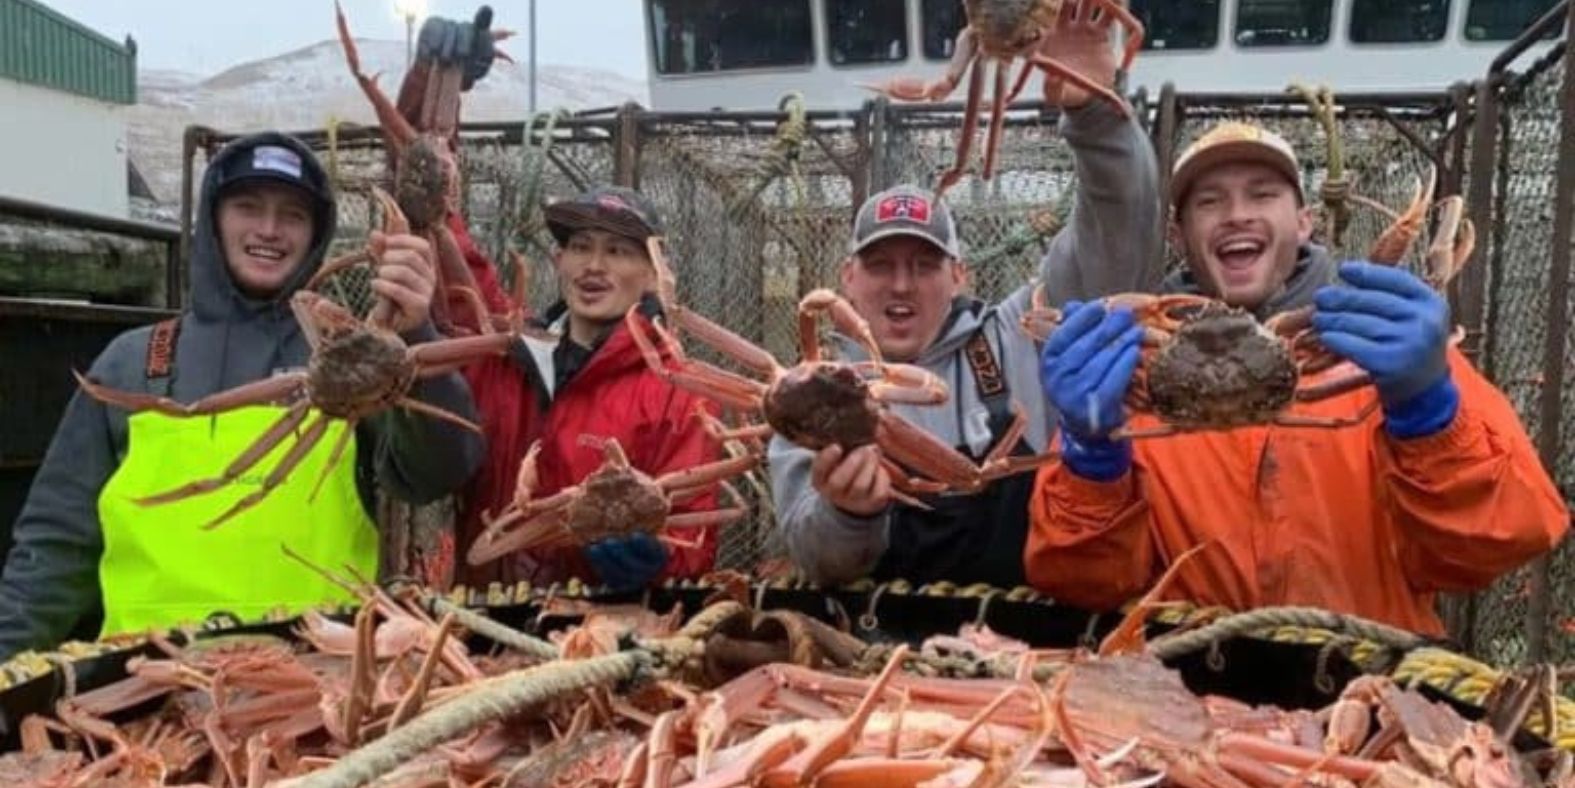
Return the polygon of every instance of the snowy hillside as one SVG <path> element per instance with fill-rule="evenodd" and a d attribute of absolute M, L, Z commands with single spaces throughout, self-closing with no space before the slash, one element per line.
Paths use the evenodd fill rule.
<path fill-rule="evenodd" d="M 188 124 L 203 124 L 229 133 L 267 129 L 298 130 L 320 128 L 331 118 L 365 124 L 375 124 L 373 110 L 352 77 L 337 38 L 282 55 L 237 66 L 208 78 L 172 71 L 145 71 L 139 74 L 139 100 L 127 117 L 131 157 L 162 204 L 179 202 L 181 134 Z M 618 105 L 628 100 L 648 104 L 646 83 L 610 71 L 538 63 L 537 107 L 544 110 L 559 107 L 577 110 Z M 530 87 L 526 65 L 499 61 L 485 78 L 464 96 L 463 119 L 476 121 L 525 120 Z M 377 82 L 390 96 L 396 92 L 405 68 L 406 47 L 403 41 L 357 40 L 362 66 L 367 75 L 381 74 Z M 510 52 L 523 59 L 529 52 Z"/>

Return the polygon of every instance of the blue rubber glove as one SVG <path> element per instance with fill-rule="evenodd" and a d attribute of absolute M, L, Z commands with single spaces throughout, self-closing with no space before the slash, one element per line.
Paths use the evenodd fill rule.
<path fill-rule="evenodd" d="M 1131 463 L 1131 441 L 1109 441 L 1107 435 L 1125 422 L 1123 399 L 1137 366 L 1142 330 L 1129 310 L 1121 309 L 1108 313 L 1100 303 L 1083 304 L 1073 301 L 1064 306 L 1062 323 L 1046 341 L 1041 357 L 1041 378 L 1046 397 L 1057 410 L 1062 431 L 1063 461 L 1077 475 L 1098 481 L 1111 481 L 1125 474 Z"/>
<path fill-rule="evenodd" d="M 608 539 L 587 546 L 583 552 L 604 584 L 618 591 L 638 589 L 650 583 L 666 565 L 668 556 L 665 546 L 653 536 L 641 533 L 618 539 Z"/>
<path fill-rule="evenodd" d="M 1449 373 L 1446 354 L 1450 323 L 1449 307 L 1443 296 L 1419 278 L 1400 268 L 1362 262 L 1343 262 L 1339 275 L 1350 287 L 1324 287 L 1316 293 L 1313 325 L 1324 345 L 1369 373 L 1378 389 L 1388 431 L 1396 437 L 1409 438 L 1433 434 L 1448 426 L 1458 409 L 1459 395 Z"/>

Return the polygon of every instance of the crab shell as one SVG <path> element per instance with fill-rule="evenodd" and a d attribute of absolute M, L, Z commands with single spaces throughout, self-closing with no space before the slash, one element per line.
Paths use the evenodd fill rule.
<path fill-rule="evenodd" d="M 665 495 L 651 478 L 630 467 L 602 466 L 586 476 L 581 485 L 584 495 L 569 507 L 567 514 L 569 530 L 589 542 L 616 535 L 638 532 L 655 533 L 660 531 L 670 512 L 670 505 Z"/>
<path fill-rule="evenodd" d="M 876 441 L 876 429 L 880 419 L 879 406 L 870 395 L 868 384 L 855 369 L 837 364 L 824 363 L 801 365 L 790 370 L 766 393 L 764 405 L 766 420 L 778 434 L 799 445 L 815 451 L 835 443 L 848 451 Z"/>
<path fill-rule="evenodd" d="M 351 419 L 393 406 L 413 384 L 418 371 L 417 364 L 410 358 L 404 343 L 394 334 L 355 325 L 327 338 L 308 364 L 308 385 L 311 399 L 324 413 L 335 417 Z"/>
<path fill-rule="evenodd" d="M 1166 422 L 1183 426 L 1194 425 L 1229 426 L 1261 423 L 1292 403 L 1298 382 L 1297 366 L 1284 341 L 1245 311 L 1220 304 L 1206 307 L 1185 322 L 1146 363 L 1146 387 L 1152 410 Z"/>
<path fill-rule="evenodd" d="M 1036 43 L 1043 31 L 1051 28 L 1057 21 L 1064 0 L 966 0 L 965 5 L 968 23 L 975 32 L 978 44 L 984 54 L 995 57 L 1013 57 Z"/>

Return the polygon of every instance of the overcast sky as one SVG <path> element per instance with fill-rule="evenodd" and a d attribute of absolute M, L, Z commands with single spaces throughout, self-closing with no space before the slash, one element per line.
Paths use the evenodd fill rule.
<path fill-rule="evenodd" d="M 44 0 L 44 4 L 118 42 L 130 34 L 137 42 L 140 68 L 181 70 L 208 76 L 235 65 L 284 53 L 335 36 L 333 0 L 137 0 L 128 3 L 105 0 Z M 646 76 L 642 0 L 537 0 L 538 63 L 603 67 L 642 81 Z M 395 0 L 341 0 L 352 34 L 359 38 L 405 40 L 405 22 L 396 12 Z M 494 28 L 514 30 L 519 34 L 501 46 L 523 66 L 529 59 L 529 0 L 493 0 Z M 482 3 L 478 0 L 425 0 L 426 13 L 469 20 Z"/>

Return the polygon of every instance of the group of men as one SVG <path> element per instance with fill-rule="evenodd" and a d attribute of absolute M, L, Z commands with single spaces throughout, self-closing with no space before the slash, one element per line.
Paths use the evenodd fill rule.
<path fill-rule="evenodd" d="M 920 186 L 902 185 L 871 196 L 857 211 L 839 289 L 869 325 L 884 360 L 922 366 L 949 386 L 944 405 L 889 404 L 898 415 L 978 461 L 994 449 L 1019 411 L 1028 423 L 1010 454 L 1061 453 L 1035 472 L 1004 477 L 975 492 L 925 496 L 922 509 L 898 497 L 877 445 L 807 449 L 775 436 L 767 457 L 775 509 L 793 563 L 812 580 L 829 585 L 864 577 L 1034 586 L 1068 604 L 1106 610 L 1140 593 L 1184 550 L 1212 543 L 1181 569 L 1172 596 L 1239 609 L 1309 604 L 1441 635 L 1434 595 L 1477 588 L 1556 545 L 1570 515 L 1508 402 L 1449 342 L 1453 327 L 1443 295 L 1401 268 L 1335 260 L 1315 242 L 1295 152 L 1261 127 L 1223 123 L 1181 155 L 1163 196 L 1153 146 L 1131 116 L 1070 86 L 1051 95 L 1081 184 L 1066 227 L 1051 240 L 1036 279 L 1064 318 L 1042 346 L 1021 329 L 1031 283 L 992 305 L 967 296 L 968 269 L 948 206 Z M 667 232 L 654 204 L 634 190 L 603 186 L 547 207 L 561 299 L 504 355 L 417 382 L 411 396 L 482 425 L 481 433 L 400 409 L 364 421 L 319 491 L 312 490 L 333 440 L 324 440 L 276 492 L 216 530 L 197 527 L 219 500 L 145 508 L 130 502 L 182 479 L 217 475 L 281 410 L 258 405 L 195 420 L 119 410 L 79 393 L 71 401 L 17 523 L 0 584 L 0 657 L 57 643 L 102 610 L 101 634 L 157 629 L 224 610 L 240 618 L 347 597 L 306 563 L 376 572 L 379 544 L 373 514 L 377 487 L 413 503 L 458 495 L 454 551 L 459 557 L 515 495 L 521 460 L 536 445 L 537 497 L 577 483 L 603 461 L 598 439 L 617 439 L 634 467 L 654 476 L 719 458 L 721 449 L 695 412 L 715 406 L 650 369 L 626 322 L 663 319 L 648 241 Z M 118 336 L 87 372 L 96 382 L 188 402 L 304 364 L 311 351 L 287 304 L 320 267 L 335 230 L 336 198 L 311 150 L 285 135 L 261 134 L 234 141 L 209 163 L 197 209 L 190 306 L 175 320 Z M 1154 418 L 1123 405 L 1141 363 L 1144 328 L 1130 310 L 1105 308 L 1101 298 L 1120 292 L 1194 293 L 1212 297 L 1263 318 L 1309 305 L 1321 345 L 1371 377 L 1372 384 L 1297 409 L 1315 417 L 1373 416 L 1341 429 L 1266 424 L 1140 440 L 1115 437 L 1120 428 L 1154 426 Z M 702 526 L 663 540 L 641 535 L 572 548 L 526 551 L 474 568 L 457 559 L 456 581 L 585 579 L 624 589 L 709 571 L 715 559 L 716 528 Z M 429 314 L 435 288 L 433 249 L 416 235 L 379 235 L 373 291 L 387 303 L 388 326 L 413 346 L 439 337 Z M 1107 47 L 1067 47 L 1074 67 L 1105 85 L 1115 84 L 1115 56 Z M 503 294 L 457 215 L 449 223 L 490 303 Z M 485 40 L 455 22 L 431 19 L 432 41 Z M 1167 278 L 1159 266 L 1165 229 L 1187 265 Z M 720 505 L 714 490 L 680 500 L 678 511 L 707 511 Z M 458 52 L 475 66 L 466 83 L 484 74 L 492 53 Z M 840 358 L 863 360 L 860 344 L 838 335 Z M 284 542 L 309 561 L 285 558 Z"/>

